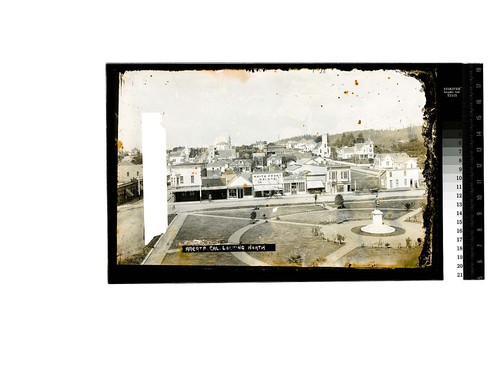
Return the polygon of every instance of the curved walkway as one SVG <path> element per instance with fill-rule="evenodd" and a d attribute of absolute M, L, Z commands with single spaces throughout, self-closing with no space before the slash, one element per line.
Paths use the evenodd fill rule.
<path fill-rule="evenodd" d="M 354 221 L 338 224 L 343 227 L 341 231 L 331 225 L 322 227 L 325 236 L 334 235 L 339 231 L 345 238 L 346 244 L 335 251 L 326 257 L 326 262 L 321 265 L 323 266 L 344 266 L 336 264 L 338 260 L 356 248 L 361 246 L 364 242 L 364 239 L 375 239 L 378 237 L 365 237 L 356 234 L 351 231 L 352 228 L 360 225 L 360 221 Z M 421 211 L 421 207 L 417 209 L 413 210 L 397 219 L 392 221 L 384 221 L 389 225 L 393 226 L 404 227 L 406 232 L 404 234 L 392 236 L 384 237 L 383 238 L 384 243 L 390 243 L 393 247 L 398 245 L 400 243 L 405 243 L 407 236 L 411 238 L 416 236 L 420 237 L 422 229 L 422 223 L 404 222 L 407 218 L 417 214 Z M 370 221 L 364 221 L 368 223 Z"/>
<path fill-rule="evenodd" d="M 362 245 L 365 241 L 370 239 L 370 237 L 365 237 L 356 234 L 351 231 L 352 228 L 366 223 L 369 225 L 370 221 L 361 221 L 351 221 L 340 224 L 319 225 L 319 226 L 327 238 L 335 238 L 337 234 L 342 234 L 345 238 L 346 243 L 335 251 L 326 257 L 326 261 L 320 266 L 327 267 L 335 267 L 344 266 L 336 264 L 337 261 L 350 252 Z M 387 225 L 404 227 L 407 232 L 403 234 L 389 237 L 384 237 L 384 242 L 389 243 L 393 246 L 397 246 L 399 243 L 403 244 L 408 236 L 413 237 L 421 235 L 422 227 L 422 223 L 404 222 L 407 218 L 418 214 L 421 210 L 421 208 L 413 210 L 397 219 L 392 221 L 386 221 Z M 232 252 L 234 256 L 246 264 L 254 266 L 270 266 L 268 264 L 258 260 L 245 252 Z M 228 243 L 239 244 L 241 237 L 245 232 L 254 227 L 265 222 L 264 220 L 259 220 L 258 223 L 245 226 L 234 233 L 229 238 Z M 283 220 L 278 220 L 272 219 L 273 223 L 279 223 L 306 226 L 318 226 L 314 224 L 291 222 Z M 378 237 L 371 237 L 374 240 Z"/>
<path fill-rule="evenodd" d="M 246 252 L 232 252 L 231 254 L 241 261 L 249 265 L 254 266 L 270 266 L 270 265 L 255 258 L 251 256 Z M 250 224 L 238 230 L 231 235 L 228 240 L 228 243 L 233 244 L 240 244 L 241 237 L 244 233 L 258 225 L 265 223 L 265 220 L 259 220 L 254 224 Z"/>
<path fill-rule="evenodd" d="M 369 220 L 358 220 L 337 224 L 319 225 L 326 238 L 334 238 L 339 234 L 345 237 L 346 244 L 335 251 L 326 257 L 326 261 L 320 266 L 329 267 L 335 267 L 344 266 L 336 264 L 338 260 L 356 248 L 360 247 L 366 241 L 370 241 L 370 238 L 353 233 L 350 229 L 365 223 L 370 224 Z M 180 213 L 171 224 L 168 229 L 166 234 L 160 239 L 155 249 L 162 251 L 152 251 L 143 264 L 160 264 L 167 253 L 178 252 L 178 249 L 169 249 L 178 232 L 189 214 L 185 213 Z M 406 219 L 419 213 L 423 209 L 419 208 L 409 212 L 397 219 L 392 221 L 384 220 L 388 225 L 402 227 L 406 230 L 407 233 L 397 236 L 384 237 L 384 242 L 387 242 L 394 246 L 405 243 L 407 237 L 413 238 L 422 236 L 422 223 L 405 222 Z M 239 244 L 242 236 L 246 232 L 251 229 L 266 222 L 266 220 L 255 220 L 255 222 L 237 230 L 228 238 L 228 243 L 233 244 Z M 232 252 L 231 254 L 242 262 L 251 266 L 272 266 L 253 257 L 247 252 Z M 290 224 L 304 226 L 319 226 L 314 224 L 294 222 L 283 220 L 271 219 L 273 223 L 277 223 Z M 222 217 L 208 214 L 192 213 L 192 215 Z M 371 237 L 371 241 L 377 239 L 377 237 Z M 337 208 L 330 208 L 326 208 L 333 211 Z"/>

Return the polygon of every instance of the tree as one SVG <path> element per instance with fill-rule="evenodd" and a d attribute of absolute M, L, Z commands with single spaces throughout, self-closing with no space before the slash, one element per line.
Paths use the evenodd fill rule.
<path fill-rule="evenodd" d="M 134 155 L 131 162 L 138 165 L 142 164 L 143 162 L 142 152 L 140 150 L 136 149 L 133 150 L 134 154 Z"/>
<path fill-rule="evenodd" d="M 344 199 L 342 195 L 341 194 L 337 194 L 335 198 L 334 202 L 338 208 L 344 208 Z"/>
<path fill-rule="evenodd" d="M 254 220 L 255 220 L 257 215 L 256 211 L 252 211 L 250 217 L 251 215 L 251 219 Z"/>
<path fill-rule="evenodd" d="M 331 158 L 335 160 L 335 158 L 336 160 L 338 156 L 337 151 L 335 147 L 330 147 L 331 151 Z"/>
<path fill-rule="evenodd" d="M 361 132 L 357 135 L 356 139 L 356 143 L 364 143 L 365 141 L 365 140 L 362 133 Z"/>
<path fill-rule="evenodd" d="M 348 135 L 346 137 L 346 145 L 350 147 L 354 146 L 355 142 L 356 144 L 356 139 L 352 133 L 348 133 Z"/>
<path fill-rule="evenodd" d="M 201 150 L 198 148 L 191 148 L 189 152 L 189 158 L 194 158 L 201 154 Z"/>
<path fill-rule="evenodd" d="M 286 155 L 282 156 L 282 163 L 284 166 L 288 166 L 288 163 L 292 161 L 296 161 L 296 156 L 292 155 Z"/>

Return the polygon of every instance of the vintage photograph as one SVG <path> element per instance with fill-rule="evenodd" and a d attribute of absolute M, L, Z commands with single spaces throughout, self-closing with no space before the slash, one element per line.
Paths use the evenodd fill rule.
<path fill-rule="evenodd" d="M 432 111 L 432 73 L 405 69 L 360 68 L 232 68 L 206 69 L 202 66 L 195 69 L 131 69 L 120 72 L 116 137 L 117 165 L 116 265 L 206 266 L 383 269 L 412 269 L 432 266 L 433 155 L 434 151 Z M 145 115 L 157 114 L 156 122 L 164 131 L 162 164 L 163 175 L 155 187 L 166 191 L 154 207 L 163 208 L 165 219 L 164 229 L 148 235 L 145 218 L 148 195 L 147 154 L 143 140 Z"/>

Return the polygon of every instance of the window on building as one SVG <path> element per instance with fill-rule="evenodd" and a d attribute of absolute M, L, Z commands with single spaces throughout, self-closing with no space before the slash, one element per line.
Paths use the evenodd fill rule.
<path fill-rule="evenodd" d="M 290 193 L 291 191 L 291 184 L 289 183 L 285 183 L 284 186 L 284 193 Z"/>
<path fill-rule="evenodd" d="M 229 197 L 233 197 L 236 198 L 237 196 L 237 189 L 229 189 Z"/>
<path fill-rule="evenodd" d="M 298 191 L 300 192 L 304 192 L 305 190 L 305 182 L 299 182 L 298 185 Z"/>
<path fill-rule="evenodd" d="M 392 172 L 389 172 L 389 177 L 392 177 Z"/>
<path fill-rule="evenodd" d="M 407 179 L 404 179 L 404 186 L 407 186 Z"/>
<path fill-rule="evenodd" d="M 393 182 L 394 181 L 390 180 L 390 187 L 392 190 L 393 186 Z"/>
<path fill-rule="evenodd" d="M 404 176 L 406 176 L 407 175 L 406 168 L 404 171 Z"/>
<path fill-rule="evenodd" d="M 344 179 L 348 179 L 348 173 L 347 171 L 343 171 L 341 174 L 341 178 Z"/>
<path fill-rule="evenodd" d="M 386 160 L 386 164 L 385 162 L 386 166 L 390 166 L 388 165 L 390 164 L 388 160 Z"/>
<path fill-rule="evenodd" d="M 189 176 L 191 177 L 191 184 L 194 184 L 194 176 L 193 175 Z"/>
<path fill-rule="evenodd" d="M 129 177 L 129 172 L 127 172 L 127 177 Z"/>
<path fill-rule="evenodd" d="M 395 182 L 396 187 L 399 187 L 399 179 L 396 179 Z"/>
<path fill-rule="evenodd" d="M 137 171 L 137 176 L 139 176 L 139 171 Z"/>
<path fill-rule="evenodd" d="M 180 184 L 181 184 L 185 183 L 183 181 L 183 176 L 180 176 Z"/>

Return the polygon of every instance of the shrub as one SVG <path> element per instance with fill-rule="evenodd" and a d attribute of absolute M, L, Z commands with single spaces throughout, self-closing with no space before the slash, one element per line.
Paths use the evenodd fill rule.
<path fill-rule="evenodd" d="M 344 208 L 344 199 L 342 195 L 341 194 L 337 194 L 334 201 L 335 205 L 337 205 L 338 208 Z"/>

